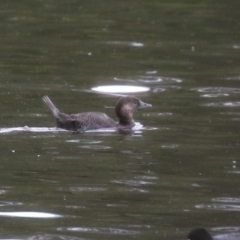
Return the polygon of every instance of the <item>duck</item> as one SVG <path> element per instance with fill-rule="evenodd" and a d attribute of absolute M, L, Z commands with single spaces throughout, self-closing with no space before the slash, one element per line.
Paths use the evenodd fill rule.
<path fill-rule="evenodd" d="M 105 129 L 111 128 L 118 129 L 131 129 L 135 126 L 135 122 L 133 118 L 134 113 L 138 110 L 146 108 L 152 107 L 152 105 L 144 102 L 134 96 L 124 96 L 120 98 L 117 102 L 115 106 L 115 112 L 119 120 L 117 122 L 104 113 L 100 112 L 84 112 L 73 114 L 67 114 L 59 111 L 47 95 L 42 98 L 44 104 L 49 108 L 56 120 L 57 127 L 62 129 L 74 131 L 81 131 L 83 132 L 88 130 Z"/>

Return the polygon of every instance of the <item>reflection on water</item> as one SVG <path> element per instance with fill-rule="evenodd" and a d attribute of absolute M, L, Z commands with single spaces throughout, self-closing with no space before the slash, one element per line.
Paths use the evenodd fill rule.
<path fill-rule="evenodd" d="M 72 236 L 61 235 L 57 234 L 53 235 L 55 234 L 45 234 L 41 235 L 38 235 L 29 237 L 25 240 L 85 240 L 85 238 L 76 237 Z"/>
<path fill-rule="evenodd" d="M 163 148 L 167 148 L 174 149 L 178 147 L 180 145 L 176 144 L 170 144 L 168 145 L 164 145 L 160 146 Z"/>
<path fill-rule="evenodd" d="M 23 203 L 17 202 L 12 202 L 4 201 L 0 201 L 0 207 L 11 206 L 12 205 L 16 206 L 23 205 Z M 5 193 L 6 193 L 6 191 L 2 192 Z"/>
<path fill-rule="evenodd" d="M 232 88 L 216 87 L 207 87 L 203 88 L 194 88 L 190 90 L 192 90 L 205 93 L 220 93 L 225 94 L 223 93 L 228 94 L 239 94 L 240 92 L 240 88 Z"/>
<path fill-rule="evenodd" d="M 219 234 L 214 236 L 214 239 L 219 240 L 236 240 L 240 239 L 240 228 L 236 226 L 231 226 L 227 227 L 215 227 L 211 229 L 214 232 L 222 233 L 224 234 Z"/>
<path fill-rule="evenodd" d="M 81 148 L 90 149 L 95 149 L 95 150 L 99 149 L 106 150 L 112 148 L 110 146 L 106 146 L 94 145 L 95 146 L 92 145 L 88 146 L 90 145 L 82 145 Z"/>
<path fill-rule="evenodd" d="M 58 228 L 59 231 L 71 231 L 76 232 L 91 233 L 95 234 L 94 233 L 110 235 L 136 235 L 140 233 L 139 231 L 128 230 L 124 229 L 116 228 L 99 228 L 75 227 L 69 227 L 67 228 Z"/>
<path fill-rule="evenodd" d="M 147 181 L 133 180 L 113 180 L 112 182 L 119 184 L 122 184 L 132 186 L 137 186 L 148 185 L 155 184 L 152 182 Z"/>
<path fill-rule="evenodd" d="M 194 206 L 197 208 L 201 209 L 205 209 L 222 211 L 240 211 L 240 205 L 236 205 L 239 203 L 240 203 L 240 199 L 238 198 L 228 198 L 220 197 L 218 198 L 214 198 L 213 197 L 212 202 L 215 202 L 211 204 L 201 204 Z"/>
<path fill-rule="evenodd" d="M 232 203 L 240 203 L 240 198 L 228 198 L 220 197 L 218 198 L 213 198 L 212 200 L 213 202 L 217 202 Z"/>
<path fill-rule="evenodd" d="M 57 218 L 61 217 L 60 215 L 56 214 L 47 213 L 37 212 L 0 212 L 0 216 L 10 217 L 14 217 L 29 218 Z"/>
<path fill-rule="evenodd" d="M 219 102 L 215 103 L 210 103 L 204 104 L 204 106 L 211 107 L 238 107 L 240 106 L 240 102 Z"/>
<path fill-rule="evenodd" d="M 208 87 L 204 88 L 194 88 L 190 90 L 196 91 L 201 93 L 205 93 L 206 94 L 202 94 L 201 97 L 215 98 L 216 97 L 228 96 L 232 94 L 239 94 L 240 92 L 240 88 L 232 88 L 216 87 Z"/>
<path fill-rule="evenodd" d="M 93 187 L 70 187 L 69 191 L 77 193 L 78 192 L 94 192 L 105 191 L 108 189 L 104 188 L 99 187 L 101 188 Z"/>
<path fill-rule="evenodd" d="M 107 44 L 118 45 L 123 45 L 135 47 L 142 47 L 145 45 L 143 43 L 135 42 L 130 42 L 116 41 L 108 41 Z"/>
<path fill-rule="evenodd" d="M 57 234 L 43 234 L 41 235 L 36 235 L 26 238 L 26 240 L 85 240 L 85 238 L 83 238 L 72 236 Z"/>
<path fill-rule="evenodd" d="M 161 116 L 170 116 L 174 113 L 166 112 L 162 112 L 158 113 L 154 112 L 155 113 L 143 113 L 144 116 L 156 117 Z"/>
<path fill-rule="evenodd" d="M 183 81 L 181 79 L 173 78 L 164 77 L 150 76 L 141 76 L 141 79 L 138 80 L 141 82 L 148 83 L 152 84 L 157 83 L 169 84 L 180 83 Z"/>
<path fill-rule="evenodd" d="M 62 129 L 58 128 L 54 128 L 40 127 L 32 127 L 24 126 L 26 127 L 22 127 L 6 128 L 0 128 L 0 133 L 4 133 L 21 132 L 67 132 L 67 130 Z"/>
<path fill-rule="evenodd" d="M 128 82 L 134 82 L 136 83 L 141 82 L 147 84 L 157 84 L 155 83 L 168 84 L 180 83 L 183 81 L 180 79 L 168 77 L 158 76 L 149 76 L 150 73 L 148 71 L 145 76 L 138 76 L 136 80 L 132 79 L 128 79 L 114 78 L 115 81 Z M 152 73 L 155 75 L 155 72 Z"/>
<path fill-rule="evenodd" d="M 233 76 L 231 77 L 227 77 L 226 80 L 234 80 L 239 81 L 240 80 L 240 76 Z"/>
<path fill-rule="evenodd" d="M 220 210 L 227 211 L 240 211 L 240 204 L 239 206 L 235 205 L 225 204 L 199 204 L 201 205 L 196 205 L 196 208 L 201 209 L 217 210 L 220 211 Z"/>
<path fill-rule="evenodd" d="M 130 93 L 145 92 L 150 90 L 151 89 L 147 87 L 133 86 L 128 85 L 128 86 L 117 85 L 113 85 L 111 86 L 100 86 L 92 88 L 92 90 L 97 92 L 114 93 Z"/>
<path fill-rule="evenodd" d="M 109 136 L 119 134 L 131 135 L 134 134 L 141 134 L 143 130 L 150 130 L 153 128 L 145 127 L 141 124 L 139 122 L 135 122 L 135 126 L 130 130 L 125 130 L 121 129 L 121 130 L 106 128 L 108 129 L 102 129 L 88 130 L 83 133 L 85 134 L 89 134 L 105 136 Z M 44 133 L 59 133 L 63 132 L 68 133 L 75 134 L 75 132 L 70 131 L 59 128 L 37 127 L 30 127 L 27 126 L 23 127 L 4 128 L 0 128 L 0 134 L 10 133 L 23 132 Z M 106 146 L 91 146 L 85 145 L 87 146 L 82 146 L 82 148 L 90 148 L 94 149 L 98 148 L 107 149 L 111 147 Z M 102 142 L 100 141 L 84 141 L 84 140 L 80 142 L 85 142 L 89 144 L 98 144 Z M 75 143 L 80 141 L 79 139 L 76 139 L 72 140 L 68 140 L 65 142 Z"/>

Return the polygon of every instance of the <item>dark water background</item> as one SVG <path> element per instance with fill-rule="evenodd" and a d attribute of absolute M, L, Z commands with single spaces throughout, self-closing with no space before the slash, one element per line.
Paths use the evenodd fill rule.
<path fill-rule="evenodd" d="M 230 232 L 240 232 L 240 170 L 239 166 L 240 100 L 240 0 L 223 1 L 219 0 L 189 1 L 117 1 L 37 0 L 11 1 L 5 0 L 1 2 L 0 17 L 0 143 L 0 239 L 184 239 L 190 229 L 198 226 L 207 228 L 214 234 L 218 235 Z M 54 131 L 54 119 L 42 103 L 41 97 L 48 94 L 62 111 L 72 113 L 83 111 L 102 111 L 115 118 L 113 107 L 119 96 L 94 92 L 92 88 L 105 85 L 128 85 L 149 87 L 149 92 L 133 93 L 143 100 L 152 104 L 153 108 L 138 112 L 134 118 L 145 126 L 131 135 L 123 135 L 116 133 L 96 133 L 74 134 L 70 132 Z M 47 127 L 52 127 L 46 131 L 42 129 Z"/>

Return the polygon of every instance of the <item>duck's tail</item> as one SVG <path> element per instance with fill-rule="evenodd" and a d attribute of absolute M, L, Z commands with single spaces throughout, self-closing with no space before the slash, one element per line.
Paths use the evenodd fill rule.
<path fill-rule="evenodd" d="M 59 116 L 59 111 L 52 102 L 48 96 L 44 96 L 42 99 L 44 103 L 51 111 L 55 118 L 58 118 Z"/>

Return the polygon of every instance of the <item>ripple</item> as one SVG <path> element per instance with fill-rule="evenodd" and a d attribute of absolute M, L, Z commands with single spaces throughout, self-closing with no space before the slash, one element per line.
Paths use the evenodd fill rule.
<path fill-rule="evenodd" d="M 106 86 L 101 86 L 95 87 L 91 89 L 92 91 L 108 93 L 132 93 L 141 92 L 145 92 L 150 90 L 150 88 L 141 86 L 137 86 L 119 85 L 110 85 Z"/>
<path fill-rule="evenodd" d="M 110 149 L 113 147 L 107 146 L 92 145 L 88 146 L 90 145 L 82 145 L 84 146 L 80 146 L 80 148 L 87 149 L 101 150 L 105 150 Z"/>
<path fill-rule="evenodd" d="M 61 217 L 61 215 L 48 213 L 40 212 L 0 212 L 0 216 L 10 217 L 14 217 L 31 218 L 57 218 Z"/>
<path fill-rule="evenodd" d="M 120 235 L 133 235 L 140 234 L 140 232 L 139 231 L 129 230 L 117 228 L 98 228 L 80 227 L 69 227 L 65 228 L 57 228 L 58 231 L 71 231 L 76 232 L 93 233 L 103 234 Z"/>
<path fill-rule="evenodd" d="M 138 47 L 142 47 L 145 45 L 143 43 L 133 42 L 132 42 L 128 44 L 129 46 Z"/>
<path fill-rule="evenodd" d="M 145 130 L 151 130 L 149 131 L 156 130 L 168 130 L 171 128 L 163 127 L 158 127 L 160 128 L 152 127 L 144 127 Z"/>
<path fill-rule="evenodd" d="M 169 144 L 167 145 L 162 145 L 161 147 L 163 148 L 174 149 L 180 146 L 177 144 Z"/>
<path fill-rule="evenodd" d="M 163 92 L 167 90 L 166 89 L 161 87 L 157 87 L 159 88 L 154 88 L 153 91 L 155 93 Z"/>
<path fill-rule="evenodd" d="M 240 238 L 240 232 L 239 234 L 240 228 L 235 226 L 234 226 L 231 226 L 227 227 L 215 227 L 210 229 L 213 231 L 215 231 L 219 233 L 219 232 L 223 232 L 223 234 L 219 234 L 215 236 L 214 235 L 214 240 L 239 240 Z"/>
<path fill-rule="evenodd" d="M 220 87 L 201 87 L 197 88 L 193 88 L 190 90 L 195 91 L 202 93 L 208 93 L 200 96 L 204 97 L 212 97 L 225 96 L 229 96 L 229 94 L 240 94 L 240 88 L 236 88 Z"/>
<path fill-rule="evenodd" d="M 165 80 L 161 77 L 154 77 L 150 76 L 152 77 L 146 76 L 142 76 L 143 79 L 139 79 L 138 81 L 146 83 L 157 83 L 162 82 Z"/>
<path fill-rule="evenodd" d="M 224 204 L 202 204 L 194 206 L 199 209 L 204 209 L 215 210 L 230 211 L 240 211 L 240 206 L 236 205 Z"/>
<path fill-rule="evenodd" d="M 168 77 L 158 76 L 151 76 L 147 74 L 148 75 L 142 75 L 137 77 L 137 79 L 123 79 L 115 77 L 114 79 L 115 81 L 130 82 L 138 83 L 141 82 L 147 84 L 154 84 L 159 83 L 168 84 L 181 83 L 182 81 L 181 79 Z"/>
<path fill-rule="evenodd" d="M 86 209 L 86 207 L 85 206 L 81 206 L 69 205 L 70 206 L 66 206 L 66 208 L 73 209 Z"/>
<path fill-rule="evenodd" d="M 229 173 L 240 174 L 240 171 L 229 171 Z"/>
<path fill-rule="evenodd" d="M 83 238 L 76 237 L 70 236 L 66 236 L 54 234 L 43 234 L 45 235 L 40 235 L 32 236 L 26 239 L 29 240 L 59 240 L 57 239 L 62 240 L 86 240 Z"/>
<path fill-rule="evenodd" d="M 150 75 L 154 74 L 157 74 L 157 71 L 155 70 L 151 71 L 146 71 L 146 74 Z"/>
<path fill-rule="evenodd" d="M 66 142 L 71 143 L 79 143 L 80 141 L 80 139 L 74 139 L 72 140 L 66 140 Z"/>
<path fill-rule="evenodd" d="M 210 229 L 214 231 L 230 232 L 231 233 L 232 232 L 236 232 L 240 231 L 240 227 L 232 226 L 228 226 L 230 227 L 215 227 Z"/>
<path fill-rule="evenodd" d="M 145 179 L 150 180 L 156 180 L 160 179 L 156 176 L 148 176 L 142 175 L 144 176 L 136 176 L 135 179 L 142 179 L 147 180 Z"/>
<path fill-rule="evenodd" d="M 93 140 L 79 139 L 69 139 L 71 140 L 66 140 L 66 142 L 75 143 L 84 142 L 82 143 L 93 144 L 99 144 L 103 142 L 98 140 Z"/>
<path fill-rule="evenodd" d="M 214 240 L 239 240 L 240 238 L 240 233 L 228 233 L 226 234 L 222 234 L 214 236 Z"/>
<path fill-rule="evenodd" d="M 225 115 L 236 115 L 240 116 L 240 113 L 236 112 L 220 112 L 220 114 Z"/>
<path fill-rule="evenodd" d="M 99 129 L 89 130 L 85 131 L 85 133 L 100 133 L 101 135 L 101 133 L 105 134 L 109 134 L 114 133 L 117 131 L 116 128 L 103 128 Z"/>
<path fill-rule="evenodd" d="M 106 204 L 107 207 L 122 207 L 120 208 L 124 207 L 127 207 L 127 205 L 121 204 Z"/>
<path fill-rule="evenodd" d="M 240 198 L 232 198 L 221 197 L 217 198 L 213 198 L 212 201 L 215 202 L 231 203 L 240 203 Z"/>
<path fill-rule="evenodd" d="M 240 45 L 233 45 L 233 48 L 236 49 L 240 49 Z"/>
<path fill-rule="evenodd" d="M 200 187 L 202 186 L 197 183 L 192 183 L 191 186 L 194 187 Z"/>
<path fill-rule="evenodd" d="M 4 201 L 0 201 L 0 207 L 5 206 L 3 207 L 8 206 L 19 206 L 24 204 L 20 202 L 14 202 Z"/>
<path fill-rule="evenodd" d="M 240 106 L 240 102 L 219 102 L 215 103 L 211 103 L 203 104 L 203 106 L 210 107 L 238 107 Z"/>
<path fill-rule="evenodd" d="M 143 113 L 143 116 L 155 116 L 153 117 L 162 116 L 170 116 L 174 114 L 170 112 L 163 112 L 161 113 Z"/>
<path fill-rule="evenodd" d="M 27 114 L 18 114 L 19 117 L 35 117 L 33 118 L 38 117 L 46 117 L 49 115 L 45 114 L 34 113 L 31 113 Z"/>
<path fill-rule="evenodd" d="M 198 87 L 200 88 L 195 88 L 189 89 L 195 91 L 199 92 L 203 93 L 201 92 L 207 93 L 205 92 L 218 93 L 226 92 L 228 88 L 218 87 Z"/>
<path fill-rule="evenodd" d="M 22 132 L 51 132 L 49 133 L 56 132 L 66 132 L 68 131 L 63 129 L 57 128 L 40 127 L 32 127 L 24 126 L 26 127 L 22 127 L 6 128 L 0 128 L 0 135 L 1 133 L 5 133 Z"/>
<path fill-rule="evenodd" d="M 143 193 L 147 193 L 150 191 L 146 190 L 137 188 L 131 188 L 126 190 L 129 192 L 134 192 Z"/>
<path fill-rule="evenodd" d="M 114 183 L 121 184 L 131 186 L 138 186 L 147 185 L 151 185 L 155 184 L 154 182 L 139 180 L 112 180 L 114 181 L 110 181 Z"/>
<path fill-rule="evenodd" d="M 135 122 L 135 126 L 131 129 L 135 131 L 137 130 L 141 130 L 144 129 L 143 125 L 141 123 L 137 122 Z"/>
<path fill-rule="evenodd" d="M 161 83 L 159 82 L 167 84 L 168 83 L 172 84 L 173 83 L 181 83 L 182 81 L 181 79 L 168 77 L 156 76 L 140 76 L 140 79 L 137 80 L 140 82 L 153 84 L 156 83 Z"/>
<path fill-rule="evenodd" d="M 204 94 L 200 96 L 202 97 L 211 98 L 215 98 L 225 96 L 229 96 L 229 94 Z"/>
<path fill-rule="evenodd" d="M 134 42 L 120 41 L 108 41 L 107 44 L 116 45 L 122 45 L 136 47 L 144 47 L 144 44 L 139 42 Z"/>
<path fill-rule="evenodd" d="M 239 81 L 240 80 L 240 76 L 233 76 L 231 77 L 227 77 L 226 80 L 235 80 Z"/>
<path fill-rule="evenodd" d="M 24 240 L 26 239 L 14 238 L 9 238 L 11 239 L 7 238 L 0 238 L 0 240 Z"/>
<path fill-rule="evenodd" d="M 108 190 L 106 189 L 108 188 L 94 187 L 71 187 L 70 186 L 69 191 L 77 193 L 75 192 L 100 192 Z"/>

